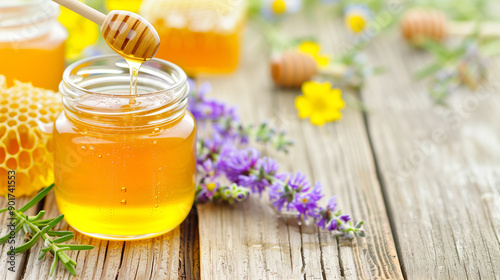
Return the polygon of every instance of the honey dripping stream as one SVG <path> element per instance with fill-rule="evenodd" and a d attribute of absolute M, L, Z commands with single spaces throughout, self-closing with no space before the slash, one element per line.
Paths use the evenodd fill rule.
<path fill-rule="evenodd" d="M 136 104 L 136 101 L 135 96 L 137 96 L 137 89 L 139 70 L 143 63 L 142 61 L 131 60 L 129 59 L 124 59 L 126 60 L 129 67 L 130 75 L 130 93 L 131 97 L 129 99 L 129 104 L 132 105 Z"/>

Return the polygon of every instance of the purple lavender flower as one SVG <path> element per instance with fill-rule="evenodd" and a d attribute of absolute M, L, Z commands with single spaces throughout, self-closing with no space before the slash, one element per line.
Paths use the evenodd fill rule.
<path fill-rule="evenodd" d="M 202 183 L 198 185 L 197 184 L 196 195 L 196 201 L 199 203 L 205 203 L 212 200 L 214 196 L 217 192 L 219 189 L 219 183 L 209 182 L 211 183 Z"/>
<path fill-rule="evenodd" d="M 278 174 L 274 177 L 276 178 L 275 182 L 271 185 L 268 192 L 270 199 L 272 202 L 273 206 L 277 208 L 277 210 L 281 212 L 286 203 L 288 211 L 289 210 L 289 206 L 288 204 L 289 200 L 289 196 L 285 190 L 285 185 L 286 187 L 287 183 L 288 178 L 292 175 L 289 173 L 280 173 L 282 174 Z"/>
<path fill-rule="evenodd" d="M 247 186 L 240 183 L 241 176 L 249 176 L 251 171 L 255 168 L 259 160 L 260 154 L 256 149 L 251 147 L 240 150 L 235 147 L 230 145 L 227 145 L 222 148 L 220 155 L 220 159 L 219 166 L 223 171 L 228 179 L 238 184 L 238 185 Z"/>
<path fill-rule="evenodd" d="M 330 221 L 332 213 L 335 211 L 337 204 L 336 200 L 336 196 L 332 196 L 334 197 L 331 197 L 327 205 L 326 209 L 320 208 L 319 211 L 319 216 L 320 218 L 317 224 L 320 228 L 326 228 L 326 226 Z"/>
<path fill-rule="evenodd" d="M 314 186 L 311 191 L 307 192 L 298 192 L 295 196 L 292 202 L 295 209 L 300 213 L 298 217 L 302 217 L 306 220 L 308 216 L 313 217 L 318 217 L 319 215 L 318 210 L 318 204 L 319 200 L 323 197 L 322 190 L 322 185 L 317 182 Z"/>

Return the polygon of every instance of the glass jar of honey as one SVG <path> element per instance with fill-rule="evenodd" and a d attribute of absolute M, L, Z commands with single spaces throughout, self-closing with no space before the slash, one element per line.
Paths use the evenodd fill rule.
<path fill-rule="evenodd" d="M 136 95 L 130 95 L 130 79 L 128 64 L 118 55 L 104 55 L 81 60 L 74 63 L 65 70 L 60 87 L 64 108 L 54 124 L 54 154 L 55 192 L 58 208 L 69 224 L 77 230 L 92 237 L 116 240 L 128 240 L 148 238 L 167 232 L 178 226 L 190 212 L 195 196 L 195 151 L 196 125 L 192 114 L 186 109 L 189 91 L 186 74 L 176 65 L 160 59 L 153 59 L 144 63 L 139 74 Z"/>
<path fill-rule="evenodd" d="M 66 29 L 58 22 L 59 6 L 51 1 L 43 0 L 10 0 L 0 2 L 0 74 L 6 76 L 8 86 L 12 85 L 14 79 L 24 82 L 30 82 L 35 86 L 53 90 L 57 90 L 65 65 L 65 42 L 68 35 Z"/>
<path fill-rule="evenodd" d="M 140 14 L 153 24 L 159 35 L 162 43 L 159 48 L 156 57 L 172 61 L 181 67 L 190 75 L 201 73 L 213 73 L 218 74 L 229 73 L 235 70 L 239 61 L 241 37 L 244 25 L 246 5 L 244 0 L 143 0 L 140 10 Z"/>

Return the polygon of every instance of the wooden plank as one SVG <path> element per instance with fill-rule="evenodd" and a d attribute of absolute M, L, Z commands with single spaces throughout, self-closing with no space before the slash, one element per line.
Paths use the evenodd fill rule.
<path fill-rule="evenodd" d="M 369 133 L 372 140 L 385 195 L 404 273 L 408 279 L 500 279 L 500 167 L 497 162 L 500 157 L 499 143 L 500 115 L 498 109 L 500 102 L 498 84 L 487 84 L 475 94 L 464 91 L 456 92 L 449 100 L 449 107 L 434 106 L 428 96 L 426 84 L 413 82 L 412 76 L 415 71 L 422 68 L 431 59 L 430 55 L 403 44 L 399 34 L 392 33 L 378 40 L 369 51 L 373 63 L 386 66 L 388 74 L 371 79 L 362 96 L 371 110 L 368 116 Z M 500 73 L 497 68 L 493 70 L 492 78 Z M 497 59 L 492 65 L 499 64 Z"/>
<path fill-rule="evenodd" d="M 187 249 L 185 254 L 181 249 L 181 234 L 185 235 L 183 243 L 195 244 L 196 231 L 192 229 L 196 226 L 191 215 L 181 226 L 166 234 L 152 239 L 126 242 L 108 241 L 91 238 L 76 232 L 76 237 L 68 243 L 85 244 L 90 244 L 96 247 L 89 251 L 72 251 L 67 254 L 77 262 L 76 271 L 79 279 L 199 279 L 192 267 L 183 265 L 187 262 L 180 260 L 180 253 L 185 258 L 195 256 L 195 249 Z M 47 255 L 42 261 L 36 260 L 42 243 L 38 243 L 29 252 L 37 252 L 21 254 L 16 257 L 16 264 L 21 265 L 21 269 L 15 274 L 6 271 L 3 266 L 0 272 L 1 279 L 49 279 L 49 272 L 53 257 Z M 46 217 L 53 217 L 59 215 L 52 192 L 47 197 L 43 208 L 47 211 Z M 53 279 L 71 279 L 75 278 L 59 264 Z M 56 228 L 73 230 L 64 221 Z M 0 255 L 4 256 L 6 252 L 5 247 L 1 247 Z M 191 278 L 180 277 L 180 274 L 187 275 Z M 1 207 L 6 203 L 3 199 Z"/>
<path fill-rule="evenodd" d="M 238 104 L 243 121 L 256 123 L 265 120 L 270 120 L 281 128 L 286 129 L 296 142 L 289 156 L 280 156 L 271 152 L 272 157 L 278 156 L 283 170 L 303 171 L 313 180 L 320 180 L 323 184 L 327 195 L 339 194 L 338 203 L 345 212 L 353 214 L 354 219 L 365 219 L 368 236 L 355 241 L 339 240 L 330 234 L 305 225 L 298 226 L 296 221 L 280 218 L 268 202 L 255 196 L 242 203 L 234 205 L 197 205 L 199 215 L 201 279 L 353 279 L 362 278 L 403 279 L 376 174 L 362 113 L 351 109 L 344 110 L 344 120 L 319 128 L 297 118 L 293 100 L 300 91 L 287 91 L 274 88 L 271 82 L 266 55 L 259 46 L 259 35 L 251 32 L 247 37 L 242 64 L 238 72 L 229 78 L 205 78 L 198 81 L 209 80 L 213 86 L 213 95 L 232 104 Z M 308 18 L 295 18 L 287 22 L 287 31 L 295 36 L 316 34 L 327 50 L 342 48 L 337 36 L 343 36 L 339 31 L 342 23 L 338 21 L 319 24 Z"/>

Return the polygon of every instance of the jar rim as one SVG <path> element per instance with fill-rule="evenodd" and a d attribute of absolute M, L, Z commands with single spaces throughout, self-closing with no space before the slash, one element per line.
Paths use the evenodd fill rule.
<path fill-rule="evenodd" d="M 86 58 L 78 60 L 67 66 L 63 74 L 62 81 L 60 84 L 59 89 L 61 93 L 65 91 L 63 86 L 67 86 L 71 90 L 76 90 L 88 94 L 102 95 L 102 92 L 95 91 L 83 88 L 83 87 L 76 84 L 71 78 L 71 73 L 77 68 L 87 63 L 101 60 L 114 59 L 122 59 L 124 58 L 116 54 L 106 54 L 104 55 L 99 55 Z M 175 64 L 165 60 L 157 58 L 154 58 L 148 61 L 156 62 L 164 65 L 170 68 L 177 77 L 176 82 L 169 88 L 164 89 L 156 91 L 143 93 L 138 93 L 134 95 L 128 94 L 119 94 L 113 93 L 113 96 L 118 97 L 142 97 L 151 95 L 155 95 L 180 90 L 187 82 L 187 76 L 181 68 Z"/>

